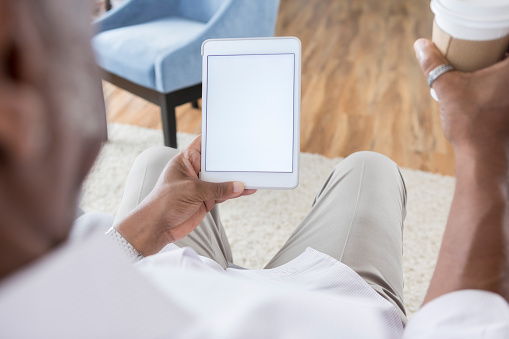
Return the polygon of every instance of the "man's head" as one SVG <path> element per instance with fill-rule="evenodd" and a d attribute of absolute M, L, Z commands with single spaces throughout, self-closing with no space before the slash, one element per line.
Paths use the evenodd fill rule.
<path fill-rule="evenodd" d="M 33 260 L 64 240 L 67 236 L 73 217 L 81 183 L 96 157 L 105 131 L 104 108 L 100 82 L 90 46 L 91 28 L 89 21 L 90 2 L 81 0 L 0 0 L 0 277 Z"/>

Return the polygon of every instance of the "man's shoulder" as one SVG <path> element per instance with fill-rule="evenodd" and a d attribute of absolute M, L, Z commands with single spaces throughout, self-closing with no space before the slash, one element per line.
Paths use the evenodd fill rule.
<path fill-rule="evenodd" d="M 106 237 L 101 232 L 80 241 L 70 241 L 28 267 L 7 278 L 0 286 L 0 316 L 3 320 L 0 329 L 0 337 L 41 337 L 64 338 L 117 337 L 124 335 L 142 337 L 153 332 L 154 336 L 164 333 L 178 333 L 179 322 L 184 322 L 190 318 L 183 310 L 165 301 L 163 297 L 145 281 L 129 263 L 113 242 Z M 161 321 L 161 317 L 167 318 L 165 322 Z"/>

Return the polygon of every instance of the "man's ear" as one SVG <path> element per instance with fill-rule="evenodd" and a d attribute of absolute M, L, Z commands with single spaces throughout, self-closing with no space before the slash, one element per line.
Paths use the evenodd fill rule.
<path fill-rule="evenodd" d="M 45 125 L 42 120 L 44 116 L 40 110 L 44 107 L 39 94 L 21 79 L 16 78 L 14 69 L 17 65 L 20 54 L 15 49 L 13 29 L 11 0 L 0 0 L 0 155 L 2 163 L 6 161 L 24 162 L 31 159 L 40 149 L 39 141 Z"/>

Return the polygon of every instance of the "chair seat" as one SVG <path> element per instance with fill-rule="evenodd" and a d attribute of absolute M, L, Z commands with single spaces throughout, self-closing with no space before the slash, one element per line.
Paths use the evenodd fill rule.
<path fill-rule="evenodd" d="M 200 22 L 178 17 L 167 17 L 146 23 L 105 31 L 95 36 L 92 41 L 99 65 L 104 69 L 139 85 L 156 90 L 155 71 L 161 59 L 187 43 L 202 32 L 207 24 Z"/>

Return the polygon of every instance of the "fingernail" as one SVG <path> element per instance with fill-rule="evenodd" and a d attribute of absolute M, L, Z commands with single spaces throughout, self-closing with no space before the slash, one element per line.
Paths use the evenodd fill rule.
<path fill-rule="evenodd" d="M 418 39 L 414 44 L 414 48 L 416 55 L 416 57 L 420 60 L 422 59 L 423 55 L 423 50 L 426 45 L 427 45 L 427 41 L 424 39 Z"/>
<path fill-rule="evenodd" d="M 234 182 L 233 185 L 233 193 L 240 193 L 244 191 L 244 187 L 243 183 L 239 182 Z"/>

